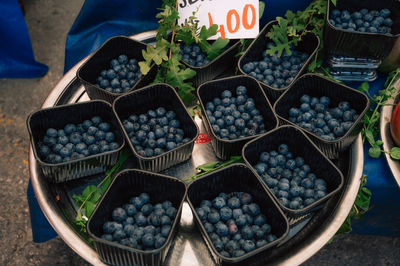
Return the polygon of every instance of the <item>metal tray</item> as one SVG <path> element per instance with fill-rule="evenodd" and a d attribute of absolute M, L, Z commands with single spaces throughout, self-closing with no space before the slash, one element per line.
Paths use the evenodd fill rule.
<path fill-rule="evenodd" d="M 265 265 L 266 260 L 272 264 L 298 265 L 305 261 L 321 249 L 334 235 L 343 223 L 351 209 L 354 202 L 360 185 L 364 159 L 361 137 L 359 136 L 348 151 L 344 152 L 335 163 L 341 170 L 345 177 L 343 189 L 333 197 L 319 210 L 292 227 L 287 237 L 282 244 L 269 250 L 261 263 Z M 69 182 L 55 185 L 48 182 L 42 174 L 30 146 L 29 157 L 29 165 L 33 188 L 41 209 L 53 227 L 62 239 L 78 254 L 85 260 L 94 265 L 104 265 L 100 260 L 96 251 L 83 239 L 77 233 L 73 225 L 73 216 L 69 217 L 76 209 L 72 201 L 55 200 L 58 193 L 62 198 L 69 197 L 75 193 L 79 193 L 81 188 L 94 179 L 90 179 L 83 185 L 82 181 L 76 182 Z M 210 253 L 194 223 L 192 213 L 187 203 L 183 204 L 182 216 L 179 226 L 179 233 L 167 256 L 166 265 L 215 265 Z M 88 59 L 85 58 L 68 72 L 59 82 L 48 96 L 42 107 L 49 107 L 67 103 L 80 102 L 90 100 L 85 93 L 83 85 L 76 79 L 76 70 Z M 195 174 L 195 167 L 208 162 L 217 160 L 213 151 L 211 143 L 195 145 L 192 158 L 186 162 L 168 170 L 163 173 L 181 178 L 185 178 Z M 132 38 L 149 43 L 154 41 L 155 32 L 146 32 L 133 36 Z M 206 132 L 200 118 L 196 116 L 195 121 L 199 126 L 201 132 Z"/>
<path fill-rule="evenodd" d="M 395 146 L 391 136 L 390 129 L 390 122 L 395 105 L 392 104 L 397 104 L 400 100 L 400 94 L 398 94 L 400 91 L 400 79 L 395 84 L 397 97 L 394 99 L 388 100 L 384 106 L 382 107 L 380 119 L 380 128 L 381 138 L 383 142 L 383 150 L 388 151 Z M 384 153 L 390 169 L 398 186 L 400 187 L 400 162 L 392 159 L 388 153 Z"/>

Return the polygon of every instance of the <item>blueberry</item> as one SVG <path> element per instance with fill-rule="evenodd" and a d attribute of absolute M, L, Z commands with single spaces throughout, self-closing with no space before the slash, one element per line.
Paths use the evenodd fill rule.
<path fill-rule="evenodd" d="M 221 220 L 226 221 L 232 218 L 232 209 L 228 207 L 225 206 L 220 209 L 220 214 Z"/>
<path fill-rule="evenodd" d="M 124 238 L 125 238 L 126 235 L 124 231 L 122 230 L 116 230 L 113 234 L 113 239 L 114 241 L 118 241 Z"/>
<path fill-rule="evenodd" d="M 112 216 L 114 220 L 118 222 L 122 222 L 127 218 L 127 214 L 125 210 L 123 208 L 117 207 L 119 208 L 114 209 L 112 213 Z"/>
<path fill-rule="evenodd" d="M 245 226 L 241 229 L 241 235 L 243 239 L 245 239 L 249 240 L 253 238 L 254 234 L 254 233 L 251 227 L 247 225 Z"/>
<path fill-rule="evenodd" d="M 217 208 L 215 209 L 220 209 L 226 205 L 226 202 L 224 198 L 220 197 L 216 197 L 212 202 L 213 207 Z"/>
<path fill-rule="evenodd" d="M 243 247 L 243 248 L 245 252 L 249 252 L 255 249 L 256 247 L 255 243 L 254 242 L 250 240 L 246 240 L 242 247 Z"/>
<path fill-rule="evenodd" d="M 222 99 L 227 98 L 231 98 L 232 97 L 232 93 L 228 90 L 224 90 L 221 94 L 221 97 Z"/>
<path fill-rule="evenodd" d="M 112 241 L 113 240 L 113 236 L 110 234 L 104 234 L 100 237 L 103 239 L 108 241 Z"/>
<path fill-rule="evenodd" d="M 161 229 L 161 235 L 164 237 L 168 237 L 169 234 L 171 230 L 171 225 L 163 225 Z"/>
<path fill-rule="evenodd" d="M 223 236 L 227 236 L 228 234 L 228 228 L 225 224 L 221 223 L 222 224 L 218 224 L 215 226 L 216 232 L 217 234 L 222 237 Z"/>
<path fill-rule="evenodd" d="M 248 193 L 243 193 L 239 196 L 240 202 L 240 203 L 244 205 L 245 204 L 249 204 L 252 200 L 252 196 Z M 236 203 L 235 205 L 237 205 Z M 232 205 L 232 202 L 231 203 Z"/>
<path fill-rule="evenodd" d="M 245 253 L 245 251 L 243 250 L 236 250 L 232 253 L 232 257 L 239 257 L 244 255 Z"/>
<path fill-rule="evenodd" d="M 142 242 L 144 246 L 149 247 L 153 247 L 154 243 L 154 236 L 151 234 L 145 234 L 142 238 Z"/>
<path fill-rule="evenodd" d="M 103 224 L 103 232 L 107 234 L 113 234 L 116 229 L 116 224 L 118 223 L 114 222 L 108 221 Z"/>

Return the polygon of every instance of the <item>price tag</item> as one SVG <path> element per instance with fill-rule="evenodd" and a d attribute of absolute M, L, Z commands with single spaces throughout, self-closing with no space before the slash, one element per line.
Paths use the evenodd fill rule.
<path fill-rule="evenodd" d="M 189 19 L 189 17 L 193 16 L 193 12 L 196 12 L 195 16 L 200 27 L 204 26 L 209 27 L 213 24 L 218 24 L 218 34 L 210 39 L 216 39 L 219 37 L 231 39 L 254 38 L 259 34 L 259 0 L 178 0 L 178 10 L 180 18 L 178 23 L 182 24 Z"/>

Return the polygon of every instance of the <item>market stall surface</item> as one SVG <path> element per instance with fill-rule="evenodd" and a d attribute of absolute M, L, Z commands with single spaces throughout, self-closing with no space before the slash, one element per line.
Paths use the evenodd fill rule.
<path fill-rule="evenodd" d="M 0 179 L 2 186 L 0 193 L 0 200 L 2 207 L 0 214 L 0 265 L 82 265 L 86 263 L 77 255 L 58 237 L 45 243 L 37 244 L 32 241 L 32 236 L 26 192 L 29 177 L 28 164 L 28 149 L 29 139 L 25 121 L 28 114 L 40 107 L 48 94 L 62 76 L 64 61 L 64 51 L 66 35 L 82 5 L 83 0 L 57 1 L 34 0 L 36 1 L 24 1 L 26 14 L 25 18 L 28 26 L 35 55 L 37 60 L 48 65 L 50 69 L 46 76 L 40 79 L 3 79 L 0 83 L 0 150 Z M 397 265 L 400 258 L 400 238 L 376 236 L 367 236 L 350 234 L 337 238 L 333 243 L 328 245 L 309 260 L 305 265 L 365 265 Z"/>

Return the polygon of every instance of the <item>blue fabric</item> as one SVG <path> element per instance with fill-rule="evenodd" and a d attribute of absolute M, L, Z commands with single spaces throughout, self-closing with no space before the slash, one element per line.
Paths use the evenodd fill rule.
<path fill-rule="evenodd" d="M 38 243 L 45 242 L 57 236 L 57 234 L 49 223 L 41 210 L 34 193 L 32 185 L 30 179 L 29 182 L 27 192 L 28 200 L 30 215 L 33 238 L 33 241 Z"/>
<path fill-rule="evenodd" d="M 33 52 L 28 32 L 24 18 L 21 9 L 17 0 L 9 0 L 7 1 L 0 1 L 0 8 L 1 12 L 0 21 L 0 34 L 1 38 L 0 47 L 0 78 L 31 78 L 40 77 L 46 74 L 48 70 L 47 66 L 34 60 Z"/>
<path fill-rule="evenodd" d="M 92 52 L 96 50 L 109 38 L 118 35 L 130 35 L 141 32 L 156 29 L 158 26 L 155 16 L 159 11 L 157 8 L 161 7 L 161 0 L 132 1 L 130 0 L 86 0 L 80 12 L 68 34 L 67 39 L 66 46 L 65 65 L 64 72 L 67 71 L 82 59 Z"/>
<path fill-rule="evenodd" d="M 287 10 L 292 10 L 290 11 L 296 12 L 300 10 L 303 10 L 313 1 L 311 0 L 264 0 L 263 1 L 265 4 L 265 10 L 260 22 L 260 26 L 262 26 L 273 20 L 275 20 L 277 16 L 281 16 L 282 17 L 286 14 Z"/>

